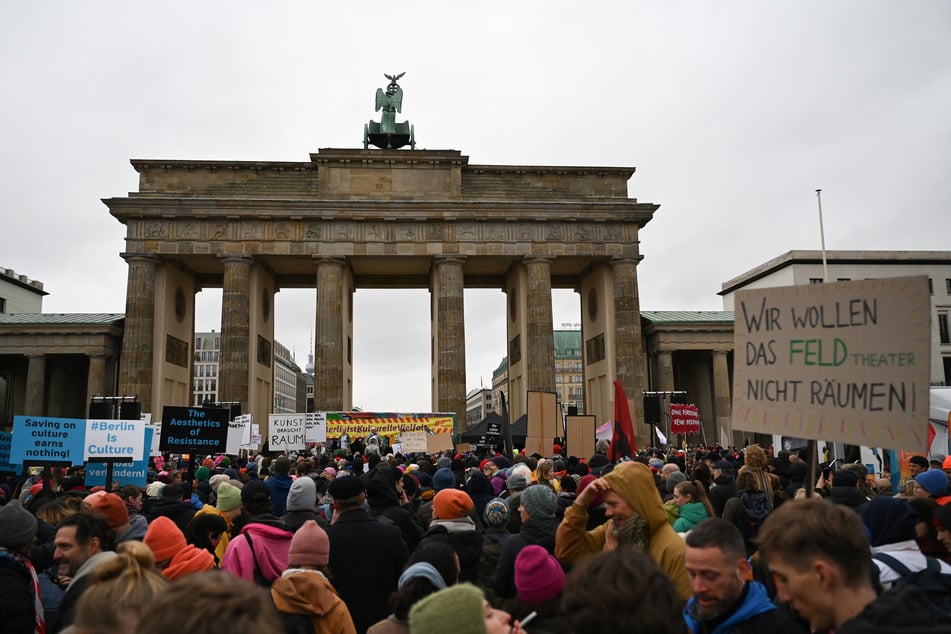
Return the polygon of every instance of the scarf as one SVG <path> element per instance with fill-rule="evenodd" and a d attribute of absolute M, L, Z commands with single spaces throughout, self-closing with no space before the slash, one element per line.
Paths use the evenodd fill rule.
<path fill-rule="evenodd" d="M 614 535 L 619 545 L 632 545 L 646 551 L 649 545 L 650 531 L 649 525 L 645 518 L 635 512 L 618 527 L 615 523 L 611 522 L 608 528 Z"/>
<path fill-rule="evenodd" d="M 46 634 L 46 628 L 44 616 L 44 609 L 39 584 L 38 577 L 34 567 L 29 559 L 18 552 L 14 552 L 0 546 L 0 557 L 10 558 L 29 572 L 31 580 L 31 586 L 34 602 L 34 613 L 35 617 L 34 626 L 34 634 Z"/>

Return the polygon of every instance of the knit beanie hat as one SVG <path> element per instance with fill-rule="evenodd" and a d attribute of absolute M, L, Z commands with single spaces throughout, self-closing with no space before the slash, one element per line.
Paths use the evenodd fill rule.
<path fill-rule="evenodd" d="M 224 482 L 219 485 L 217 493 L 216 509 L 223 512 L 231 511 L 241 506 L 241 491 L 236 487 L 226 482 Z"/>
<path fill-rule="evenodd" d="M 409 612 L 410 632 L 451 632 L 455 634 L 486 634 L 483 591 L 469 583 L 461 583 L 436 592 L 427 596 L 415 604 Z"/>
<path fill-rule="evenodd" d="M 314 511 L 316 507 L 317 494 L 315 481 L 311 477 L 304 476 L 296 479 L 292 484 L 289 491 L 286 502 L 286 511 Z"/>
<path fill-rule="evenodd" d="M 162 489 L 166 486 L 165 483 L 156 480 L 149 484 L 146 490 L 146 495 L 151 498 L 155 498 L 160 496 Z"/>
<path fill-rule="evenodd" d="M 451 470 L 447 468 L 439 468 L 433 476 L 433 488 L 437 493 L 444 489 L 455 488 L 456 484 L 456 480 L 455 476 Z"/>
<path fill-rule="evenodd" d="M 199 548 L 187 543 L 182 549 L 175 553 L 167 567 L 160 572 L 171 582 L 184 576 L 205 571 L 214 568 L 215 561 L 212 553 L 203 548 Z"/>
<path fill-rule="evenodd" d="M 217 491 L 221 484 L 229 481 L 230 477 L 224 474 L 217 474 L 210 477 L 209 482 L 213 490 Z"/>
<path fill-rule="evenodd" d="M 557 597 L 561 592 L 565 583 L 565 574 L 561 566 L 549 552 L 539 545 L 532 544 L 524 547 L 517 556 L 515 564 L 515 584 L 519 597 L 523 602 L 531 604 L 540 603 Z"/>
<path fill-rule="evenodd" d="M 942 496 L 947 494 L 949 482 L 948 475 L 941 470 L 932 469 L 918 474 L 915 478 L 915 481 L 932 496 L 937 497 Z"/>
<path fill-rule="evenodd" d="M 37 531 L 37 520 L 31 513 L 22 506 L 18 500 L 14 500 L 0 508 L 0 547 L 11 548 L 32 544 Z"/>
<path fill-rule="evenodd" d="M 919 520 L 918 512 L 905 500 L 888 496 L 877 496 L 861 509 L 862 521 L 868 530 L 870 546 L 875 547 L 914 539 L 916 534 L 916 525 Z"/>
<path fill-rule="evenodd" d="M 211 457 L 206 457 L 202 462 L 202 466 L 209 469 L 214 468 L 214 459 L 213 461 Z"/>
<path fill-rule="evenodd" d="M 197 482 L 202 482 L 208 480 L 210 476 L 210 472 L 208 468 L 204 466 L 195 469 L 195 478 Z"/>
<path fill-rule="evenodd" d="M 324 566 L 329 563 L 330 546 L 327 534 L 314 520 L 308 520 L 295 532 L 290 544 L 287 561 L 289 565 L 307 565 Z"/>
<path fill-rule="evenodd" d="M 242 502 L 251 504 L 258 503 L 262 503 L 272 499 L 271 490 L 263 480 L 252 480 L 243 487 L 240 494 Z"/>
<path fill-rule="evenodd" d="M 687 481 L 687 476 L 683 472 L 679 471 L 673 471 L 668 477 L 666 481 L 666 489 L 669 494 L 672 494 L 676 485 L 682 482 Z"/>
<path fill-rule="evenodd" d="M 544 519 L 554 517 L 557 507 L 557 497 L 553 489 L 545 485 L 540 485 L 536 484 L 528 487 L 521 493 L 520 502 L 521 505 L 532 519 Z"/>
<path fill-rule="evenodd" d="M 450 458 L 444 456 L 440 456 L 442 457 L 438 458 L 436 463 L 437 469 L 450 468 L 452 463 Z"/>
<path fill-rule="evenodd" d="M 171 560 L 177 553 L 185 549 L 186 543 L 184 535 L 177 525 L 170 518 L 163 516 L 159 516 L 149 524 L 143 541 L 152 551 L 157 563 Z"/>
<path fill-rule="evenodd" d="M 584 489 L 597 479 L 597 476 L 590 474 L 581 477 L 578 483 L 576 494 L 576 499 L 580 496 Z M 600 491 L 591 504 L 592 507 L 598 506 L 604 503 L 603 495 Z"/>
<path fill-rule="evenodd" d="M 484 512 L 484 518 L 486 526 L 494 528 L 498 528 L 507 527 L 509 519 L 509 511 L 508 506 L 502 498 L 495 498 L 486 504 Z"/>
<path fill-rule="evenodd" d="M 98 498 L 91 507 L 92 511 L 105 517 L 109 527 L 114 529 L 123 525 L 129 522 L 129 516 L 128 509 L 120 496 L 112 493 L 108 493 Z"/>
<path fill-rule="evenodd" d="M 529 481 L 523 473 L 514 473 L 509 475 L 505 483 L 507 490 L 512 491 L 524 489 L 529 485 Z"/>
<path fill-rule="evenodd" d="M 473 510 L 474 505 L 472 500 L 468 494 L 458 489 L 444 489 L 437 492 L 433 500 L 433 515 L 435 519 L 448 520 L 461 518 L 465 516 Z"/>

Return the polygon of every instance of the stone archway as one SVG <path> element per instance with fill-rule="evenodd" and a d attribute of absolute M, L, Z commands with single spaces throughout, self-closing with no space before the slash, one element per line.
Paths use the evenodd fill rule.
<path fill-rule="evenodd" d="M 509 405 L 513 419 L 525 412 L 527 390 L 554 391 L 551 288 L 574 288 L 581 294 L 586 410 L 602 419 L 612 416 L 613 378 L 622 379 L 636 421 L 642 419 L 641 391 L 646 387 L 636 269 L 640 257 L 638 233 L 659 207 L 627 196 L 633 168 L 472 165 L 459 151 L 321 149 L 306 162 L 255 162 L 132 160 L 140 179 L 138 192 L 103 201 L 127 230 L 125 258 L 129 266 L 125 340 L 120 379 L 122 393 L 138 394 L 145 411 L 161 411 L 161 406 L 188 404 L 189 369 L 174 363 L 194 340 L 194 293 L 204 287 L 223 287 L 220 399 L 240 401 L 260 421 L 267 421 L 272 377 L 268 352 L 273 341 L 273 294 L 281 288 L 313 288 L 316 292 L 316 410 L 348 410 L 352 397 L 352 293 L 363 287 L 428 288 L 432 294 L 432 399 L 434 411 L 451 411 L 465 421 L 464 287 L 498 288 L 508 294 Z"/>

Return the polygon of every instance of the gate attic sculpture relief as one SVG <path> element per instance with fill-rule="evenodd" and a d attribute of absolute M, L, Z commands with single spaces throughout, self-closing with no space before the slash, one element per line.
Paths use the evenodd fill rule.
<path fill-rule="evenodd" d="M 612 380 L 621 378 L 636 419 L 642 410 L 640 392 L 646 387 L 636 269 L 640 256 L 638 234 L 659 206 L 627 197 L 633 168 L 474 165 L 456 150 L 321 149 L 306 162 L 259 162 L 132 160 L 139 177 L 139 191 L 104 201 L 113 216 L 127 226 L 125 257 L 129 270 L 123 363 L 120 369 L 121 394 L 138 394 L 145 411 L 160 413 L 163 405 L 190 405 L 190 370 L 165 360 L 169 341 L 194 342 L 194 294 L 204 287 L 223 287 L 219 401 L 237 401 L 262 424 L 267 420 L 273 380 L 268 352 L 273 341 L 273 294 L 282 288 L 315 288 L 315 409 L 332 411 L 350 408 L 352 396 L 352 294 L 360 288 L 429 288 L 432 294 L 432 408 L 465 419 L 466 378 L 463 288 L 497 288 L 506 293 L 507 333 L 504 349 L 510 355 L 508 402 L 513 420 L 525 412 L 528 390 L 555 391 L 550 289 L 571 287 L 580 293 L 583 341 L 597 341 L 602 354 L 584 359 L 585 409 L 603 421 L 613 415 Z"/>

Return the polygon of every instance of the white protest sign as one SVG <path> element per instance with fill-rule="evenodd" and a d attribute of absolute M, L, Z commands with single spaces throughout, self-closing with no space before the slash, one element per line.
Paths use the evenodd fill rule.
<path fill-rule="evenodd" d="M 306 416 L 302 413 L 297 414 L 269 414 L 268 438 L 269 450 L 273 452 L 296 450 L 303 450 L 306 446 Z"/>
<path fill-rule="evenodd" d="M 928 431 L 931 325 L 931 299 L 926 276 L 748 290 L 736 293 L 733 428 L 767 434 L 776 434 L 884 448 L 925 451 Z"/>
<path fill-rule="evenodd" d="M 306 414 L 306 442 L 311 443 L 326 442 L 327 435 L 326 412 L 314 412 Z"/>
<path fill-rule="evenodd" d="M 405 454 L 414 453 L 426 453 L 428 448 L 427 437 L 426 432 L 405 432 L 401 435 L 403 451 Z"/>
<path fill-rule="evenodd" d="M 239 453 L 244 436 L 250 433 L 248 429 L 249 425 L 248 419 L 246 415 L 242 415 L 229 422 L 225 453 L 231 455 L 235 455 Z"/>
<path fill-rule="evenodd" d="M 106 420 L 88 419 L 86 423 L 86 432 L 84 444 L 84 460 L 97 459 L 123 459 L 128 463 L 144 454 L 145 424 L 140 420 Z"/>
<path fill-rule="evenodd" d="M 259 449 L 262 441 L 262 437 L 260 431 L 259 424 L 252 422 L 250 426 L 251 430 L 250 433 L 250 440 L 249 449 L 255 450 L 255 451 Z"/>
<path fill-rule="evenodd" d="M 157 421 L 150 425 L 153 431 L 149 456 L 153 457 L 162 455 L 160 448 L 162 425 L 162 421 Z"/>

